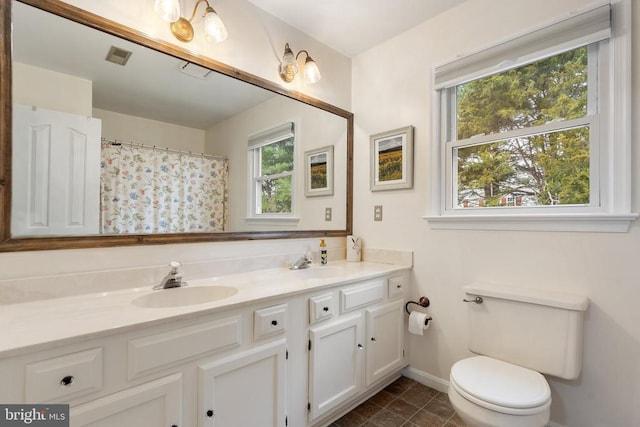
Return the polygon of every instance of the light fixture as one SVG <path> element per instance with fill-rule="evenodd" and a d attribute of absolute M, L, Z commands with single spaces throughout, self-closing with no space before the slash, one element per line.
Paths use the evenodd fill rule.
<path fill-rule="evenodd" d="M 298 56 L 303 52 L 306 56 L 305 63 L 303 69 L 303 74 L 305 82 L 312 84 L 318 82 L 321 77 L 319 69 L 317 65 L 309 55 L 309 53 L 305 50 L 300 50 L 295 56 L 288 43 L 285 44 L 284 54 L 279 69 L 280 76 L 285 82 L 289 83 L 293 81 L 299 69 L 297 63 Z"/>
<path fill-rule="evenodd" d="M 215 11 L 210 5 L 207 0 L 198 0 L 195 5 L 191 16 L 188 20 L 180 16 L 180 5 L 179 0 L 155 0 L 154 8 L 157 14 L 164 20 L 171 23 L 170 28 L 175 37 L 179 40 L 185 42 L 190 42 L 194 36 L 194 30 L 191 23 L 195 16 L 199 4 L 204 2 L 206 5 L 205 11 L 203 15 L 204 19 L 204 24 L 203 26 L 206 39 L 210 41 L 221 42 L 227 38 L 227 31 L 222 21 Z"/>

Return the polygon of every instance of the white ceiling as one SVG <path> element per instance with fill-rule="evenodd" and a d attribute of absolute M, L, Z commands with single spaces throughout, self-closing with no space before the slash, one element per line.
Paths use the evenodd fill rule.
<path fill-rule="evenodd" d="M 199 129 L 207 129 L 213 125 L 272 97 L 273 93 L 238 80 L 213 72 L 203 80 L 183 74 L 178 69 L 184 62 L 175 58 L 58 17 L 16 1 L 13 8 L 13 59 L 18 62 L 92 81 L 92 107 Z M 111 46 L 131 51 L 132 55 L 126 66 L 117 65 L 105 61 L 105 57 Z"/>
<path fill-rule="evenodd" d="M 347 56 L 352 57 L 439 14 L 464 2 L 466 0 L 249 0 L 251 3 L 286 22 L 292 26 Z"/>
<path fill-rule="evenodd" d="M 93 82 L 93 107 L 204 129 L 234 114 L 266 100 L 274 94 L 229 78 L 220 79 L 214 73 L 204 81 L 178 73 L 177 69 L 180 61 L 130 43 L 116 40 L 110 36 L 58 18 L 21 3 L 16 3 L 13 16 L 14 36 L 14 57 L 16 61 L 87 79 Z M 353 56 L 442 12 L 466 0 L 248 0 L 346 56 Z M 104 58 L 111 44 L 134 52 L 126 68 L 105 62 Z M 33 28 L 48 30 L 48 35 L 44 36 Z M 203 90 L 203 84 L 207 85 L 207 91 Z"/>

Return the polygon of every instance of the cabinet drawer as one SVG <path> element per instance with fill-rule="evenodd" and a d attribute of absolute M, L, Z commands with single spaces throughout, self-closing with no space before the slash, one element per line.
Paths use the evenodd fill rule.
<path fill-rule="evenodd" d="M 342 313 L 346 312 L 383 300 L 386 292 L 384 279 L 373 280 L 362 285 L 346 289 L 342 289 L 340 292 L 340 308 Z"/>
<path fill-rule="evenodd" d="M 128 380 L 132 379 L 163 367 L 215 351 L 219 351 L 241 345 L 241 321 L 240 316 L 233 316 L 228 318 L 185 327 L 140 338 L 133 339 L 128 342 Z"/>
<path fill-rule="evenodd" d="M 279 334 L 286 331 L 286 325 L 287 303 L 275 306 L 257 310 L 254 313 L 254 340 L 257 340 L 266 337 Z"/>
<path fill-rule="evenodd" d="M 29 364 L 25 366 L 25 401 L 41 403 L 54 402 L 64 402 L 68 397 L 80 393 L 84 395 L 101 390 L 103 382 L 103 352 L 101 347 L 90 350 L 74 353 Z"/>
<path fill-rule="evenodd" d="M 402 275 L 398 276 L 393 276 L 388 279 L 388 295 L 389 299 L 397 297 L 402 296 L 407 286 L 405 279 L 405 276 Z"/>
<path fill-rule="evenodd" d="M 333 294 L 331 292 L 326 294 L 320 295 L 309 298 L 309 303 L 310 325 L 333 317 L 335 310 Z"/>

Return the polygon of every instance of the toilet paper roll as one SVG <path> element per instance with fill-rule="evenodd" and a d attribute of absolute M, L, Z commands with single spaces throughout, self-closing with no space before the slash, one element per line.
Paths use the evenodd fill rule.
<path fill-rule="evenodd" d="M 409 316 L 408 329 L 409 333 L 422 336 L 424 331 L 430 327 L 431 321 L 425 325 L 428 314 L 416 311 L 412 311 Z"/>

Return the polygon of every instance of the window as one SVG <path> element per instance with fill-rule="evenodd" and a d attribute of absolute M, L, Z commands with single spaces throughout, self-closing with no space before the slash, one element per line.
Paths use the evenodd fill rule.
<path fill-rule="evenodd" d="M 434 215 L 427 217 L 436 228 L 583 230 L 593 231 L 625 231 L 635 215 L 630 213 L 630 166 L 620 156 L 628 152 L 630 144 L 629 117 L 619 117 L 618 111 L 626 100 L 630 87 L 614 83 L 629 65 L 628 59 L 621 59 L 621 45 L 613 46 L 610 5 L 604 5 L 572 16 L 487 49 L 436 68 L 434 80 L 437 98 L 436 121 L 439 125 L 433 148 L 440 160 L 439 172 L 434 167 L 433 181 L 437 182 Z"/>
<path fill-rule="evenodd" d="M 597 60 L 588 58 L 598 58 L 598 43 L 588 47 L 582 47 L 522 66 L 448 88 L 454 98 L 449 118 L 454 124 L 451 141 L 446 142 L 453 167 L 454 208 L 487 207 L 524 207 L 566 205 L 577 206 L 599 205 L 597 188 L 591 189 L 590 184 L 599 184 L 591 176 L 595 171 L 590 166 L 591 145 L 597 145 L 599 135 L 592 130 L 597 129 L 599 117 L 596 104 L 597 92 L 595 79 L 589 80 L 589 75 L 597 75 Z"/>
<path fill-rule="evenodd" d="M 293 200 L 294 194 L 294 154 L 295 143 L 294 124 L 289 122 L 275 128 L 254 135 L 249 138 L 249 174 L 250 190 L 249 211 L 248 215 L 250 218 L 281 219 L 292 219 L 295 213 Z"/>

